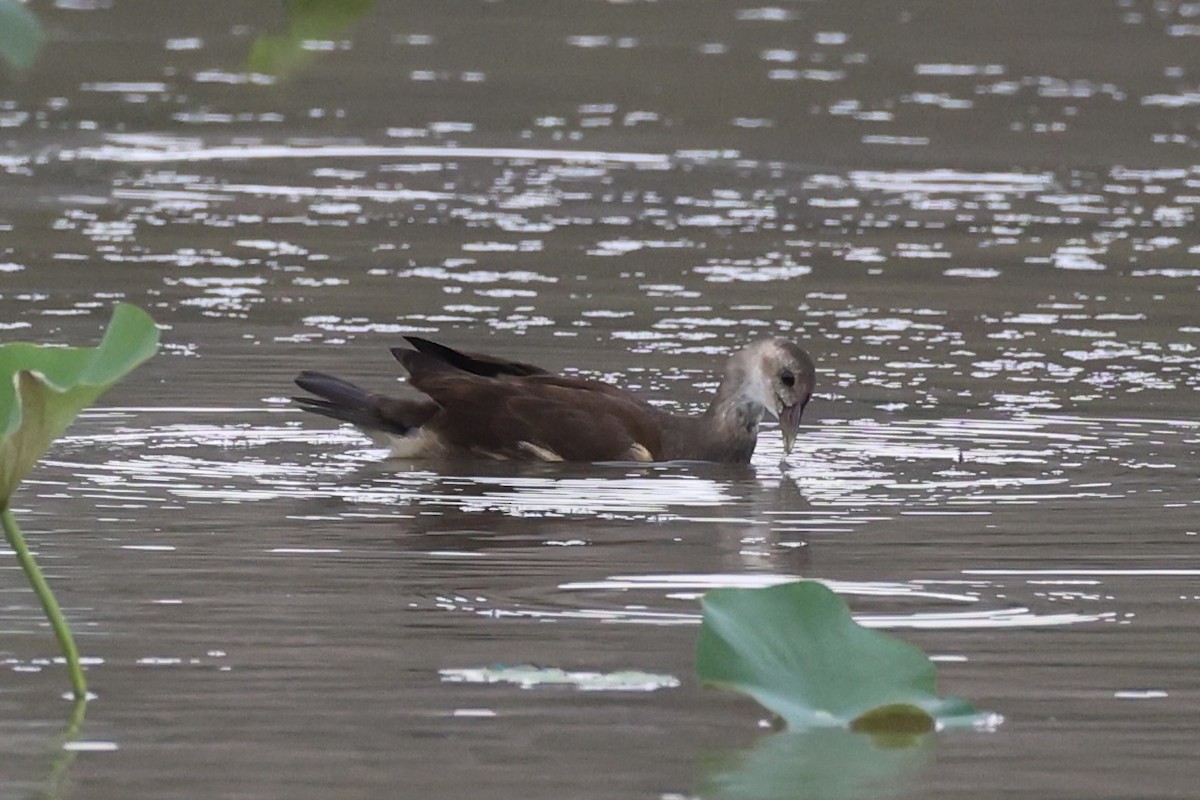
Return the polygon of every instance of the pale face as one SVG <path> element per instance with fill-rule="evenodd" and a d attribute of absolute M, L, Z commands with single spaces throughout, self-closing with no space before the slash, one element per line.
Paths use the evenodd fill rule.
<path fill-rule="evenodd" d="M 732 387 L 738 404 L 746 408 L 754 417 L 755 424 L 763 412 L 779 420 L 784 439 L 785 453 L 791 453 L 803 411 L 810 399 L 815 385 L 815 369 L 811 358 L 801 347 L 786 339 L 778 338 L 759 342 L 736 353 L 731 360 L 722 387 Z"/>
<path fill-rule="evenodd" d="M 815 371 L 810 356 L 793 343 L 784 339 L 776 339 L 759 343 L 756 347 L 756 366 L 750 380 L 750 393 L 772 416 L 779 417 L 786 409 L 805 405 L 811 396 L 815 382 Z"/>
<path fill-rule="evenodd" d="M 764 343 L 761 372 L 764 382 L 768 384 L 770 402 L 763 405 L 779 419 L 784 439 L 785 453 L 791 453 L 803 411 L 810 399 L 815 385 L 815 369 L 812 361 L 806 352 L 790 341 L 783 339 L 776 339 Z"/>

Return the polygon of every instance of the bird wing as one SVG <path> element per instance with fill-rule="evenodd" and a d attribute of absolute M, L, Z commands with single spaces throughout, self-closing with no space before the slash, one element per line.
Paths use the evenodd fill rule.
<path fill-rule="evenodd" d="M 424 427 L 450 447 L 500 459 L 534 459 L 557 461 L 657 460 L 662 452 L 661 431 L 657 418 L 662 412 L 606 384 L 558 376 L 506 376 L 490 378 L 456 370 L 432 368 L 417 358 L 412 360 L 411 383 L 442 408 Z"/>
<path fill-rule="evenodd" d="M 522 376 L 548 374 L 546 370 L 527 363 L 514 361 L 479 353 L 465 353 L 435 342 L 417 336 L 405 336 L 406 341 L 410 343 L 416 351 L 463 371 L 486 377 L 497 377 L 501 375 Z M 394 349 L 393 353 L 399 358 L 398 352 L 406 352 L 402 349 Z"/>

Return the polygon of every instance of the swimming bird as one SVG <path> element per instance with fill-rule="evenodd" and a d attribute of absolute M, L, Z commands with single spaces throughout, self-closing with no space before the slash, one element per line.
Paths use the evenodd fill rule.
<path fill-rule="evenodd" d="M 779 420 L 786 455 L 792 451 L 802 415 L 815 386 L 814 362 L 801 347 L 784 338 L 764 339 L 729 356 L 720 385 L 706 412 L 690 416 L 674 414 L 654 406 L 641 397 L 602 381 L 553 374 L 531 364 L 457 350 L 419 337 L 408 336 L 411 348 L 395 347 L 391 352 L 409 374 L 409 383 L 416 391 L 401 398 L 373 393 L 335 376 L 304 370 L 294 382 L 315 397 L 292 398 L 305 410 L 355 425 L 400 458 L 489 458 L 497 460 L 595 462 L 692 460 L 748 464 L 755 448 L 761 422 L 767 415 Z"/>

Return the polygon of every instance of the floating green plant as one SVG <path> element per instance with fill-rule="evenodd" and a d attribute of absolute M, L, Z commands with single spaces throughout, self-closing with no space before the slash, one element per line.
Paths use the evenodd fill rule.
<path fill-rule="evenodd" d="M 315 43 L 341 36 L 360 18 L 372 10 L 375 0 L 290 0 L 284 4 L 288 28 L 281 34 L 259 36 L 253 43 L 248 60 L 248 68 L 255 72 L 281 77 L 302 67 L 317 53 Z"/>
<path fill-rule="evenodd" d="M 55 633 L 68 668 L 75 698 L 86 697 L 86 685 L 73 637 L 54 596 L 23 539 L 9 503 L 21 480 L 33 470 L 38 460 L 84 408 L 90 405 L 118 380 L 155 353 L 158 346 L 158 330 L 152 319 L 138 307 L 124 304 L 117 305 L 108 328 L 99 345 L 93 348 L 63 348 L 20 342 L 0 345 L 0 519 L 7 539 L 38 598 Z"/>
<path fill-rule="evenodd" d="M 863 732 L 913 735 L 944 727 L 977 726 L 995 719 L 994 715 L 979 713 L 966 699 L 936 696 L 934 665 L 921 650 L 894 637 L 862 627 L 853 620 L 843 600 L 819 582 L 802 581 L 758 589 L 720 589 L 707 592 L 702 600 L 703 624 L 697 647 L 697 674 L 703 682 L 744 692 L 781 717 L 792 730 L 840 727 Z"/>
<path fill-rule="evenodd" d="M 45 37 L 44 31 L 37 18 L 25 5 L 17 0 L 0 0 L 0 57 L 15 69 L 26 69 L 31 66 Z"/>

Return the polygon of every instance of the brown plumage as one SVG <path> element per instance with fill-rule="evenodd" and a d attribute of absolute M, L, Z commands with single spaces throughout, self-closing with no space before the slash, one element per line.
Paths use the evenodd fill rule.
<path fill-rule="evenodd" d="M 507 460 L 575 461 L 639 461 L 694 460 L 746 463 L 751 459 L 763 415 L 779 418 L 787 452 L 791 450 L 803 410 L 812 395 L 815 378 L 813 363 L 805 351 L 786 339 L 769 339 L 755 343 L 729 357 L 721 384 L 708 410 L 699 416 L 678 416 L 654 407 L 629 392 L 599 381 L 555 375 L 530 364 L 458 351 L 418 337 L 405 337 L 414 349 L 395 348 L 392 352 L 409 374 L 409 384 L 420 393 L 400 398 L 371 393 L 336 377 L 306 370 L 296 380 L 297 385 L 316 396 L 293 398 L 306 410 L 356 425 L 402 458 L 479 457 Z"/>

